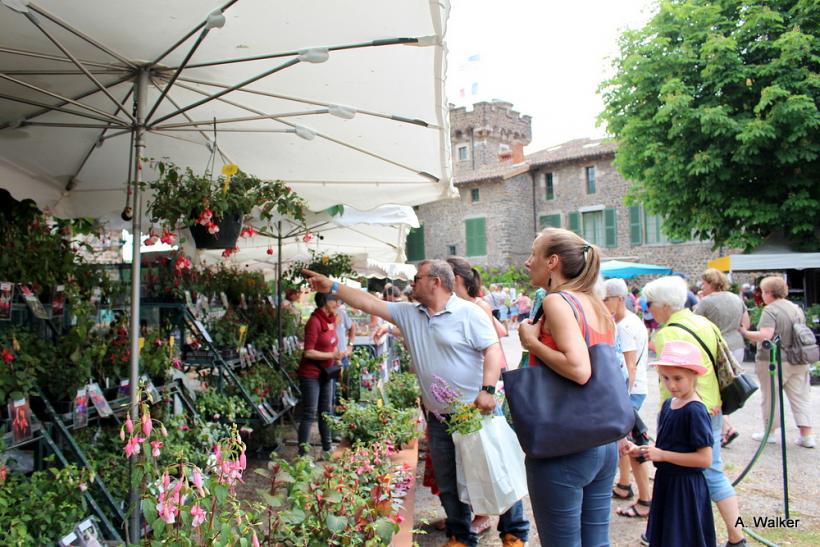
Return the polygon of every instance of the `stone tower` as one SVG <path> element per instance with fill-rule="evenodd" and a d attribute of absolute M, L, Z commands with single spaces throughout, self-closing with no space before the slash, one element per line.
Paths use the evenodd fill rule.
<path fill-rule="evenodd" d="M 472 110 L 468 111 L 465 107 L 451 108 L 449 114 L 450 120 L 452 155 L 455 175 L 464 174 L 484 168 L 498 165 L 503 162 L 519 163 L 523 162 L 523 147 L 531 142 L 531 116 L 521 114 L 512 109 L 512 103 L 496 100 L 490 102 L 480 102 L 473 105 Z"/>

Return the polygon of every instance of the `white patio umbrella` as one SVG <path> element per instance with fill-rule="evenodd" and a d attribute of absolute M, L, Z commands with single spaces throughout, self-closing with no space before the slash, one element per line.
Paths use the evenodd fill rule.
<path fill-rule="evenodd" d="M 379 0 L 305 1 L 284 6 L 264 0 L 141 0 L 137 2 L 78 0 L 0 0 L 0 184 L 19 199 L 30 198 L 59 217 L 87 216 L 115 222 L 128 200 L 126 181 L 141 181 L 154 175 L 143 172 L 142 157 L 167 157 L 176 163 L 203 171 L 212 152 L 263 179 L 284 179 L 317 211 L 341 202 L 364 210 L 385 203 L 418 204 L 454 194 L 449 175 L 449 140 L 444 89 L 444 35 L 449 6 L 448 0 L 385 2 Z M 131 398 L 135 402 L 138 373 L 138 320 L 132 320 Z M 139 260 L 132 261 L 132 315 L 139 318 Z M 143 231 L 139 186 L 133 184 L 134 234 Z"/>

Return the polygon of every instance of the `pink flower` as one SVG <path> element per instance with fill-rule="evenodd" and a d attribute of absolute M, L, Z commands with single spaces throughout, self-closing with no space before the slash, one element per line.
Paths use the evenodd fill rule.
<path fill-rule="evenodd" d="M 240 234 L 242 238 L 253 237 L 255 234 L 255 230 L 253 227 L 249 226 L 247 227 L 243 227 Z"/>
<path fill-rule="evenodd" d="M 14 355 L 8 348 L 4 348 L 0 354 L 5 364 L 9 364 L 15 360 L 15 356 Z"/>
<path fill-rule="evenodd" d="M 200 496 L 204 496 L 203 479 L 202 475 L 198 468 L 193 470 L 192 477 L 192 482 L 199 492 Z"/>
<path fill-rule="evenodd" d="M 159 458 L 160 454 L 160 449 L 163 448 L 163 442 L 161 441 L 151 441 L 152 455 L 155 458 Z"/>
<path fill-rule="evenodd" d="M 153 230 L 149 232 L 149 235 L 143 243 L 143 245 L 148 246 L 152 246 L 156 244 L 159 240 L 159 236 L 155 233 L 154 234 Z"/>
<path fill-rule="evenodd" d="M 147 412 L 143 413 L 141 418 L 142 426 L 142 430 L 146 437 L 150 436 L 152 429 L 152 421 L 150 416 Z"/>
<path fill-rule="evenodd" d="M 396 513 L 392 518 L 393 522 L 397 524 L 399 524 L 403 522 L 404 521 L 404 517 L 399 513 Z"/>
<path fill-rule="evenodd" d="M 84 492 L 87 491 L 88 488 L 87 483 L 83 482 L 81 482 L 80 481 L 79 486 L 80 491 Z"/>
<path fill-rule="evenodd" d="M 213 216 L 213 212 L 209 208 L 205 208 L 200 214 L 197 220 L 198 224 L 205 226 L 209 225 Z"/>
<path fill-rule="evenodd" d="M 172 366 L 177 369 L 182 369 L 182 361 L 178 358 L 176 357 L 172 359 Z"/>
<path fill-rule="evenodd" d="M 239 469 L 244 470 L 246 469 L 246 457 L 244 452 L 242 452 L 239 457 Z"/>
<path fill-rule="evenodd" d="M 274 251 L 273 250 L 271 247 L 269 247 L 266 252 L 269 255 L 273 255 Z"/>
<path fill-rule="evenodd" d="M 216 223 L 210 222 L 207 225 L 207 227 L 209 234 L 214 235 L 219 232 L 219 227 Z"/>
<path fill-rule="evenodd" d="M 161 242 L 168 245 L 172 245 L 175 243 L 177 236 L 172 232 L 167 230 L 163 230 L 163 233 L 160 239 Z"/>
<path fill-rule="evenodd" d="M 128 440 L 124 448 L 125 456 L 130 457 L 140 453 L 140 444 L 146 440 L 142 438 L 137 436 L 131 436 Z"/>
<path fill-rule="evenodd" d="M 229 248 L 224 250 L 222 254 L 223 257 L 229 257 L 239 251 L 239 247 L 235 247 L 233 248 Z"/>
<path fill-rule="evenodd" d="M 190 270 L 192 266 L 191 260 L 184 256 L 179 256 L 176 260 L 174 266 L 177 271 Z"/>
<path fill-rule="evenodd" d="M 260 544 L 257 537 L 256 533 L 254 531 L 252 539 L 252 547 L 260 547 Z"/>
<path fill-rule="evenodd" d="M 199 526 L 205 521 L 206 513 L 203 508 L 198 505 L 194 505 L 191 509 L 191 515 L 193 516 L 192 525 L 195 528 Z"/>
<path fill-rule="evenodd" d="M 5 482 L 8 474 L 8 468 L 4 465 L 0 465 L 0 483 Z"/>
<path fill-rule="evenodd" d="M 125 423 L 125 428 L 129 434 L 133 433 L 134 427 L 134 425 L 129 412 L 127 416 Z"/>
<path fill-rule="evenodd" d="M 313 239 L 313 235 L 309 232 L 308 232 L 304 234 L 303 239 L 304 242 L 309 242 Z"/>
<path fill-rule="evenodd" d="M 125 442 L 125 429 L 123 428 L 121 428 L 120 433 L 120 437 L 121 441 Z"/>

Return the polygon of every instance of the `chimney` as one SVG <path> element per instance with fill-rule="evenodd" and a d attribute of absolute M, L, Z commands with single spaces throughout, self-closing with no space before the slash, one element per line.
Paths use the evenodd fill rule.
<path fill-rule="evenodd" d="M 522 143 L 512 143 L 512 164 L 515 165 L 522 164 L 524 161 L 524 154 L 523 150 L 524 146 Z"/>

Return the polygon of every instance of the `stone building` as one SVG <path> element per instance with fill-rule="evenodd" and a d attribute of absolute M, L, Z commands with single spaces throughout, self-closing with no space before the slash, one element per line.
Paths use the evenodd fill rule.
<path fill-rule="evenodd" d="M 454 107 L 450 112 L 452 152 L 455 182 L 461 197 L 422 205 L 415 208 L 422 226 L 407 238 L 408 261 L 460 255 L 479 265 L 502 267 L 524 264 L 536 232 L 547 226 L 558 226 L 573 230 L 601 248 L 606 258 L 661 264 L 685 273 L 694 281 L 710 259 L 720 255 L 711 251 L 711 242 L 670 240 L 662 231 L 663 219 L 645 212 L 641 206 L 626 206 L 624 199 L 629 183 L 621 177 L 612 164 L 617 145 L 602 140 L 578 139 L 525 155 L 522 148 L 531 141 L 531 118 L 514 111 L 510 103 L 495 101 L 474 104 L 472 111 Z"/>

